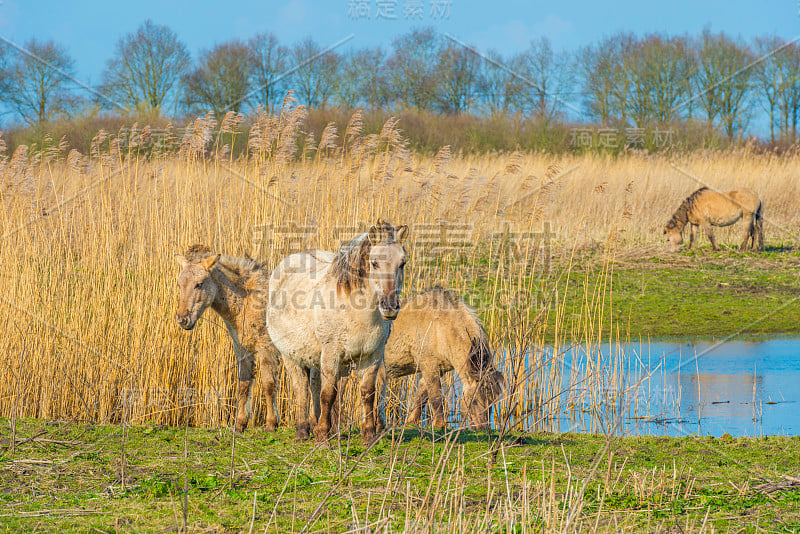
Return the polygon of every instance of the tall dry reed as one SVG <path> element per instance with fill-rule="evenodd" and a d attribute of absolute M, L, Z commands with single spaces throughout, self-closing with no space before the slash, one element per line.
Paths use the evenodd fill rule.
<path fill-rule="evenodd" d="M 0 360 L 0 414 L 113 422 L 209 425 L 229 424 L 233 407 L 235 366 L 231 345 L 220 320 L 209 311 L 194 332 L 181 332 L 174 321 L 176 254 L 197 241 L 231 255 L 252 255 L 272 267 L 288 253 L 313 247 L 332 250 L 380 217 L 412 227 L 408 246 L 407 293 L 440 284 L 466 296 L 483 317 L 509 385 L 495 420 L 499 427 L 543 428 L 567 407 L 606 416 L 629 385 L 623 380 L 624 354 L 610 361 L 599 356 L 608 315 L 613 255 L 623 248 L 657 246 L 662 225 L 681 200 L 703 182 L 719 188 L 753 187 L 764 199 L 768 241 L 792 240 L 798 221 L 798 160 L 736 152 L 725 155 L 693 154 L 672 160 L 661 157 L 550 156 L 543 154 L 457 156 L 444 146 L 434 158 L 410 153 L 398 123 L 391 118 L 379 134 L 364 135 L 361 116 L 355 114 L 343 133 L 329 125 L 316 146 L 302 131 L 306 113 L 289 95 L 279 115 L 259 114 L 247 139 L 239 130 L 241 117 L 225 117 L 219 131 L 212 116 L 198 118 L 185 133 L 136 127 L 114 135 L 102 131 L 92 140 L 90 154 L 82 154 L 52 140 L 40 146 L 21 146 L 9 155 L 0 143 L 0 311 L 0 338 L 6 358 Z M 570 277 L 571 256 L 587 247 L 599 247 L 607 257 L 598 283 L 585 287 L 582 317 L 565 317 L 565 304 L 554 283 Z M 563 352 L 576 339 L 587 355 L 582 371 L 566 365 Z M 391 390 L 395 416 L 411 396 L 412 381 L 406 380 Z M 346 410 L 355 410 L 355 391 L 350 384 L 342 392 Z M 281 403 L 285 424 L 290 391 L 283 384 Z M 248 145 L 247 157 L 234 159 L 231 146 Z M 546 335 L 557 340 L 551 350 L 543 345 Z M 254 409 L 260 413 L 256 387 Z"/>

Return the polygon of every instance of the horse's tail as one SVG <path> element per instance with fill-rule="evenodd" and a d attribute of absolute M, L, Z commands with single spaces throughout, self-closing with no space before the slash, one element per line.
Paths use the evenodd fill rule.
<path fill-rule="evenodd" d="M 758 250 L 762 250 L 764 245 L 763 226 L 763 202 L 759 200 L 759 204 L 754 214 L 753 237 L 754 244 L 757 236 L 758 242 L 757 246 Z"/>

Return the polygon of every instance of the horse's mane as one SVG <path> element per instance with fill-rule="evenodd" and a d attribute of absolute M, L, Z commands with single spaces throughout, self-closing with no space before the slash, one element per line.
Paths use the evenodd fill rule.
<path fill-rule="evenodd" d="M 454 309 L 459 308 L 474 314 L 473 310 L 462 301 L 454 292 L 439 286 L 433 286 L 420 293 L 417 298 L 423 299 L 426 304 L 431 308 L 436 310 L 443 309 Z"/>
<path fill-rule="evenodd" d="M 217 267 L 224 269 L 224 274 L 234 282 L 240 285 L 247 285 L 252 281 L 259 278 L 268 279 L 269 273 L 262 263 L 247 256 L 243 257 L 237 257 L 226 255 L 222 255 L 217 263 Z M 214 255 L 211 248 L 203 244 L 194 244 L 188 248 L 184 256 L 191 262 L 198 261 Z"/>
<path fill-rule="evenodd" d="M 367 233 L 363 233 L 352 240 L 346 245 L 343 245 L 339 250 L 333 262 L 331 272 L 336 280 L 337 290 L 349 295 L 352 291 L 363 286 L 369 269 L 369 253 L 371 249 L 371 242 Z"/>
<path fill-rule="evenodd" d="M 331 272 L 336 281 L 337 290 L 348 296 L 353 290 L 363 287 L 369 271 L 369 255 L 372 245 L 369 233 L 363 233 L 354 238 L 347 244 L 340 247 L 332 264 Z M 378 243 L 391 244 L 396 242 L 396 232 L 394 227 L 390 224 L 379 220 L 375 227 L 378 233 Z"/>
<path fill-rule="evenodd" d="M 666 229 L 669 230 L 677 228 L 682 229 L 688 221 L 688 213 L 692 210 L 700 195 L 709 189 L 705 186 L 700 188 L 687 197 L 674 213 L 666 225 Z"/>

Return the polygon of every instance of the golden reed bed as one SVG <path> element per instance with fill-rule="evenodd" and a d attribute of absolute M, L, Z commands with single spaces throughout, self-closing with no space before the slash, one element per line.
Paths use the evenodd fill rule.
<path fill-rule="evenodd" d="M 476 306 L 499 353 L 509 385 L 497 421 L 542 421 L 564 409 L 568 398 L 555 394 L 569 387 L 570 372 L 541 350 L 545 315 L 562 313 L 557 299 L 547 299 L 551 256 L 567 257 L 578 247 L 602 245 L 610 256 L 623 247 L 663 247 L 663 225 L 687 194 L 703 185 L 725 190 L 742 187 L 756 190 L 764 201 L 766 246 L 796 241 L 800 163 L 797 156 L 757 155 L 747 152 L 652 156 L 632 154 L 622 157 L 521 154 L 453 156 L 445 146 L 434 158 L 408 152 L 398 124 L 390 120 L 379 135 L 363 135 L 358 114 L 343 133 L 328 127 L 314 150 L 297 148 L 303 121 L 302 107 L 287 107 L 280 117 L 260 117 L 249 139 L 237 133 L 238 119 L 229 115 L 218 128 L 210 118 L 198 119 L 185 137 L 155 143 L 147 128 L 127 132 L 123 138 L 100 133 L 87 156 L 62 148 L 21 147 L 0 162 L 3 192 L 0 215 L 0 302 L 3 316 L 0 332 L 5 357 L 0 360 L 0 415 L 118 422 L 209 425 L 231 424 L 235 408 L 236 367 L 222 323 L 209 316 L 188 335 L 174 321 L 177 266 L 174 255 L 199 242 L 232 255 L 249 255 L 273 266 L 290 252 L 311 248 L 333 249 L 380 217 L 410 226 L 405 295 L 439 284 L 466 296 Z M 614 384 L 619 362 L 602 373 L 589 373 L 601 392 Z M 408 381 L 394 386 L 395 413 L 413 396 Z M 285 379 L 279 394 L 281 424 L 292 424 Z M 258 386 L 254 390 L 255 425 L 264 423 Z M 247 158 L 232 158 L 229 144 L 249 146 Z M 355 411 L 355 390 L 349 386 L 343 391 L 344 404 Z M 724 230 L 716 234 L 720 243 L 739 242 Z M 573 333 L 558 331 L 556 352 Z M 580 333 L 586 346 L 607 341 Z M 587 304 L 585 322 L 597 324 L 591 304 Z"/>

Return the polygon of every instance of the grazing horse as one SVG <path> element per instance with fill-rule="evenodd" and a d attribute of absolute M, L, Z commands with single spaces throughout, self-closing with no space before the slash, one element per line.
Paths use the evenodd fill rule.
<path fill-rule="evenodd" d="M 273 431 L 278 424 L 276 398 L 276 381 L 280 366 L 279 353 L 271 341 L 267 330 L 265 308 L 267 303 L 269 271 L 250 258 L 235 258 L 214 253 L 205 245 L 192 245 L 185 254 L 175 256 L 182 269 L 177 279 L 179 294 L 176 317 L 179 326 L 186 330 L 192 330 L 205 310 L 210 307 L 220 315 L 232 339 L 238 367 L 238 393 L 236 430 L 241 432 L 247 427 L 255 355 L 258 355 L 262 383 L 267 409 L 266 427 Z"/>
<path fill-rule="evenodd" d="M 326 440 L 331 427 L 331 409 L 336 399 L 339 379 L 352 365 L 362 370 L 360 389 L 364 413 L 362 435 L 366 441 L 375 437 L 375 380 L 383 359 L 384 347 L 390 328 L 390 321 L 396 318 L 400 309 L 399 295 L 402 290 L 406 250 L 401 246 L 408 234 L 408 226 L 395 227 L 379 220 L 377 224 L 335 253 L 320 250 L 290 255 L 277 266 L 270 277 L 270 298 L 267 314 L 268 332 L 282 356 L 295 393 L 297 439 L 308 439 L 312 421 L 307 414 L 310 372 L 315 368 L 320 371 L 321 389 L 319 397 L 320 413 L 314 431 L 317 442 Z"/>
<path fill-rule="evenodd" d="M 418 423 L 423 406 L 429 402 L 433 412 L 433 425 L 440 428 L 446 426 L 443 414 L 444 400 L 440 378 L 443 374 L 455 369 L 463 384 L 462 395 L 463 410 L 470 427 L 477 430 L 488 430 L 490 409 L 504 387 L 504 376 L 493 366 L 493 357 L 487 334 L 473 309 L 450 291 L 438 287 L 431 289 L 404 302 L 397 320 L 393 324 L 384 355 L 384 372 L 379 374 L 378 389 L 382 398 L 385 394 L 386 378 L 395 378 L 420 373 L 417 397 L 406 423 Z"/>
<path fill-rule="evenodd" d="M 757 238 L 759 250 L 763 248 L 763 212 L 761 198 L 754 192 L 747 189 L 734 190 L 723 193 L 710 190 L 706 187 L 702 187 L 685 199 L 667 223 L 663 232 L 671 250 L 676 251 L 683 242 L 683 231 L 686 225 L 690 225 L 689 246 L 690 250 L 694 241 L 696 226 L 702 227 L 711 242 L 713 250 L 718 250 L 713 233 L 712 226 L 729 226 L 742 219 L 749 223 L 744 238 L 740 246 L 742 250 L 746 248 L 748 241 L 752 241 L 751 248 L 755 250 Z"/>

